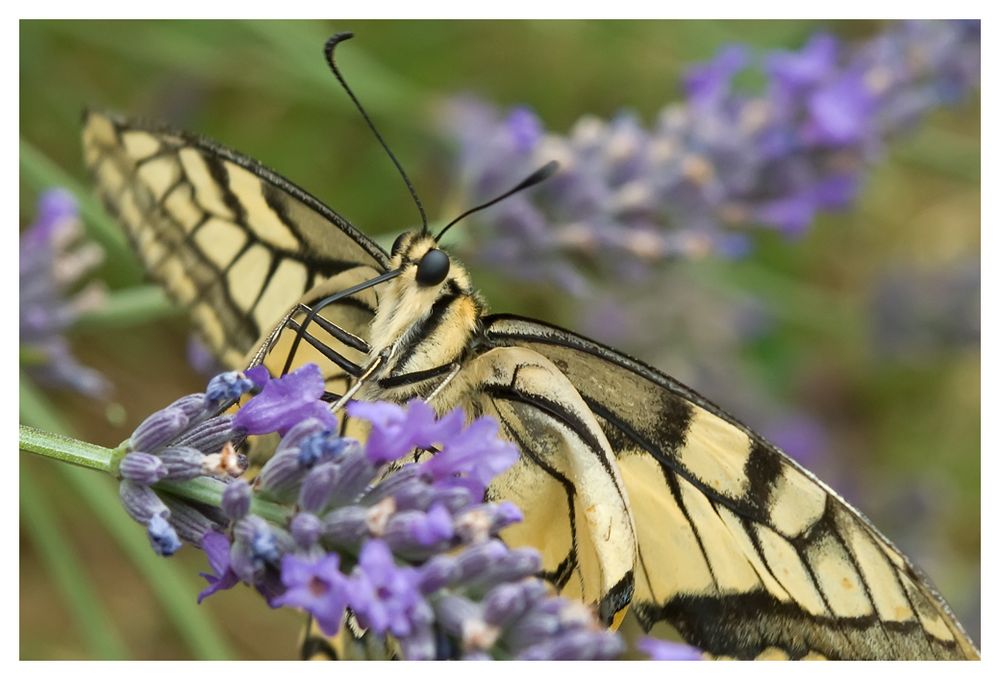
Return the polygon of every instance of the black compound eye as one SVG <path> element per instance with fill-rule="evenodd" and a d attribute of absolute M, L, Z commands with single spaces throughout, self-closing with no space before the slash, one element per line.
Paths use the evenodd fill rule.
<path fill-rule="evenodd" d="M 407 234 L 407 232 L 402 232 L 404 233 L 399 234 L 393 243 L 391 249 L 391 255 L 394 256 L 398 254 L 402 247 L 404 238 Z"/>
<path fill-rule="evenodd" d="M 417 267 L 416 278 L 417 283 L 426 286 L 437 285 L 444 281 L 447 276 L 450 269 L 450 259 L 446 253 L 437 249 L 430 249 L 422 257 Z"/>

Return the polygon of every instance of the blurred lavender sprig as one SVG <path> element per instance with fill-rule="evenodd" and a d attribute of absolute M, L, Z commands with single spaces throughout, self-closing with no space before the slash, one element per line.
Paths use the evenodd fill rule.
<path fill-rule="evenodd" d="M 324 634 L 335 635 L 349 614 L 385 651 L 409 659 L 457 658 L 596 659 L 617 657 L 624 649 L 619 637 L 603 628 L 589 607 L 556 596 L 536 575 L 541 559 L 533 548 L 509 548 L 496 537 L 503 528 L 521 520 L 519 508 L 508 502 L 486 502 L 484 493 L 492 480 L 516 461 L 517 449 L 498 438 L 494 420 L 482 417 L 467 425 L 460 409 L 438 418 L 428 404 L 352 403 L 347 408 L 351 417 L 371 424 L 366 445 L 339 435 L 335 420 L 321 400 L 324 379 L 313 364 L 283 378 L 271 381 L 261 371 L 221 374 L 211 381 L 206 393 L 185 397 L 147 419 L 134 432 L 119 466 L 123 501 L 132 516 L 145 525 L 155 551 L 166 556 L 177 550 L 182 539 L 203 547 L 212 568 L 199 600 L 242 583 L 255 587 L 273 607 L 290 606 L 310 613 Z M 192 479 L 203 475 L 224 486 L 219 509 L 192 504 L 153 490 L 160 480 Z M 252 486 L 238 478 L 246 464 L 235 448 L 247 434 L 282 433 L 281 441 Z M 218 413 L 249 393 L 255 394 L 233 415 Z M 261 502 L 286 508 L 281 515 L 260 512 Z"/>
<path fill-rule="evenodd" d="M 103 251 L 94 243 L 82 240 L 82 229 L 75 198 L 65 189 L 54 189 L 43 193 L 39 199 L 37 220 L 21 234 L 19 245 L 19 335 L 22 365 L 31 376 L 46 384 L 69 388 L 89 396 L 102 397 L 107 395 L 110 385 L 100 373 L 81 364 L 75 357 L 64 334 L 81 314 L 99 308 L 105 301 L 105 291 L 101 282 L 91 281 L 74 292 L 86 275 L 103 261 Z"/>
<path fill-rule="evenodd" d="M 686 100 L 663 107 L 653 125 L 645 128 L 635 116 L 624 112 L 608 122 L 588 115 L 564 135 L 546 132 L 541 120 L 526 107 L 504 112 L 476 99 L 454 100 L 443 118 L 446 132 L 458 142 L 458 170 L 474 200 L 491 198 L 549 159 L 561 161 L 561 173 L 537 189 L 511 198 L 476 217 L 481 228 L 474 257 L 529 280 L 549 279 L 578 294 L 589 290 L 578 266 L 581 260 L 617 278 L 643 277 L 650 264 L 673 258 L 738 257 L 748 252 L 750 228 L 770 228 L 791 237 L 804 233 L 819 212 L 845 209 L 857 196 L 869 166 L 882 154 L 886 140 L 911 127 L 935 107 L 956 103 L 979 83 L 979 22 L 923 21 L 895 23 L 865 42 L 847 46 L 830 34 L 816 34 L 798 51 L 776 51 L 755 55 L 742 45 L 725 46 L 711 61 L 690 67 L 684 80 Z M 759 71 L 766 83 L 759 92 L 745 92 L 733 83 L 747 69 Z"/>

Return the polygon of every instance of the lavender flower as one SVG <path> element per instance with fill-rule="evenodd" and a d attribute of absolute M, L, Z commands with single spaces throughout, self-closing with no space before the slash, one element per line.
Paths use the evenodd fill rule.
<path fill-rule="evenodd" d="M 161 498 L 151 487 L 162 480 L 183 481 L 206 475 L 227 481 L 246 470 L 246 459 L 237 453 L 233 442 L 239 443 L 246 434 L 234 428 L 234 417 L 218 413 L 255 387 L 255 381 L 263 380 L 258 371 L 251 377 L 234 372 L 217 375 L 210 381 L 206 393 L 185 396 L 146 418 L 132 433 L 117 464 L 117 474 L 121 477 L 120 496 L 125 508 L 136 521 L 145 524 L 153 547 L 159 554 L 170 555 L 181 546 L 177 535 L 200 545 L 205 536 L 219 528 L 224 518 L 239 519 L 249 511 L 249 490 L 244 482 L 237 482 L 227 489 L 223 499 L 223 515 L 210 509 L 187 504 L 175 498 Z M 219 565 L 217 539 L 209 539 L 214 562 Z M 216 580 L 224 579 L 224 574 L 216 569 Z"/>
<path fill-rule="evenodd" d="M 330 554 L 314 562 L 289 554 L 284 557 L 281 569 L 282 581 L 287 590 L 275 602 L 280 605 L 301 608 L 312 614 L 323 632 L 333 636 L 338 630 L 347 605 L 351 586 L 346 577 L 339 571 L 339 557 L 335 554 Z"/>
<path fill-rule="evenodd" d="M 146 525 L 159 554 L 171 554 L 183 539 L 197 543 L 206 553 L 211 568 L 198 601 L 242 582 L 257 589 L 271 606 L 295 607 L 311 614 L 326 634 L 338 633 L 348 610 L 372 637 L 395 641 L 404 658 L 613 658 L 623 650 L 618 637 L 602 628 L 590 608 L 554 596 L 534 575 L 540 569 L 540 556 L 531 548 L 510 549 L 496 538 L 499 531 L 522 518 L 513 503 L 483 503 L 486 487 L 517 460 L 516 448 L 498 438 L 496 422 L 484 418 L 465 425 L 465 415 L 457 409 L 439 418 L 427 404 L 350 403 L 349 416 L 368 420 L 371 427 L 366 445 L 340 438 L 316 387 L 318 369 L 311 365 L 275 381 L 258 374 L 225 374 L 213 378 L 206 393 L 183 398 L 147 419 L 132 436 L 132 448 L 122 460 L 122 497 L 130 514 Z M 160 498 L 150 485 L 176 475 L 176 459 L 162 460 L 167 451 L 194 449 L 205 460 L 222 455 L 247 432 L 267 434 L 278 429 L 285 434 L 253 486 L 239 479 L 226 484 L 218 510 L 199 525 L 195 509 L 172 497 Z M 234 416 L 216 415 L 217 411 L 251 390 L 260 390 Z M 196 448 L 198 443 L 221 441 L 227 435 L 220 454 Z M 284 504 L 285 513 L 255 514 L 262 504 Z M 219 477 L 226 471 L 214 462 L 202 466 L 201 474 Z M 414 463 L 413 454 L 417 449 L 435 454 Z M 174 527 L 182 513 L 184 529 Z"/>
<path fill-rule="evenodd" d="M 38 220 L 21 234 L 19 249 L 19 331 L 22 363 L 31 375 L 42 382 L 55 386 L 65 386 L 89 396 L 106 397 L 110 388 L 106 379 L 94 370 L 81 365 L 73 355 L 64 334 L 83 313 L 99 308 L 104 303 L 105 291 L 99 282 L 91 282 L 75 293 L 70 291 L 103 260 L 103 252 L 96 244 L 82 240 L 82 230 L 75 199 L 67 190 L 55 189 L 43 194 L 38 201 Z"/>
<path fill-rule="evenodd" d="M 523 106 L 505 114 L 484 103 L 468 99 L 454 101 L 444 118 L 446 131 L 458 144 L 458 167 L 473 200 L 489 199 L 547 160 L 557 159 L 563 167 L 558 175 L 530 193 L 516 195 L 476 217 L 485 231 L 476 240 L 476 258 L 530 280 L 547 279 L 578 295 L 590 288 L 573 263 L 583 259 L 614 279 L 634 280 L 649 273 L 649 264 L 669 259 L 745 256 L 750 244 L 748 227 L 772 228 L 792 238 L 805 232 L 819 212 L 843 209 L 856 198 L 869 167 L 880 155 L 885 141 L 913 126 L 930 109 L 957 101 L 979 82 L 979 22 L 900 22 L 866 42 L 846 46 L 830 34 L 815 35 L 800 51 L 776 51 L 756 56 L 740 45 L 725 46 L 712 61 L 690 67 L 685 78 L 686 101 L 666 106 L 648 128 L 627 112 L 607 121 L 585 116 L 565 135 L 546 133 L 540 120 Z M 735 88 L 734 78 L 749 67 L 760 71 L 767 83 L 758 93 Z"/>
<path fill-rule="evenodd" d="M 239 583 L 239 579 L 231 567 L 229 555 L 230 543 L 224 535 L 216 531 L 208 531 L 203 537 L 200 544 L 208 560 L 213 573 L 202 573 L 201 575 L 208 583 L 208 587 L 198 594 L 199 605 L 206 597 L 219 591 L 232 588 Z"/>

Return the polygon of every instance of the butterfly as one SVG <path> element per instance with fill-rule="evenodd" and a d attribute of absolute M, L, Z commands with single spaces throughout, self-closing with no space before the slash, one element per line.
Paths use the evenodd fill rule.
<path fill-rule="evenodd" d="M 330 401 L 427 399 L 440 413 L 460 406 L 470 418 L 488 414 L 498 421 L 501 435 L 520 447 L 521 460 L 487 491 L 490 498 L 513 500 L 524 510 L 525 522 L 505 530 L 504 541 L 541 550 L 544 576 L 563 593 L 593 605 L 605 624 L 659 632 L 666 629 L 713 656 L 744 658 L 978 658 L 977 650 L 943 599 L 911 562 L 856 509 L 781 451 L 707 399 L 653 367 L 569 330 L 517 315 L 489 314 L 466 269 L 446 252 L 437 236 L 424 227 L 402 233 L 388 252 L 319 200 L 254 160 L 195 135 L 90 110 L 83 123 L 84 157 L 106 207 L 117 216 L 149 274 L 187 309 L 205 344 L 222 363 L 236 370 L 263 363 L 276 375 L 308 361 L 322 365 Z M 507 193 L 539 183 L 556 169 L 549 164 Z M 358 107 L 332 58 L 340 34 L 327 44 L 328 62 Z"/>

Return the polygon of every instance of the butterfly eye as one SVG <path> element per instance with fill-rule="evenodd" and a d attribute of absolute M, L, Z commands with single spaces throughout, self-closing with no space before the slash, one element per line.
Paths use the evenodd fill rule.
<path fill-rule="evenodd" d="M 427 286 L 437 285 L 444 281 L 448 274 L 450 267 L 450 259 L 446 253 L 437 249 L 431 249 L 424 254 L 419 263 L 416 274 L 416 282 L 422 285 Z"/>
<path fill-rule="evenodd" d="M 394 256 L 398 254 L 402 247 L 404 238 L 406 235 L 406 231 L 398 235 L 392 245 L 391 251 L 391 255 Z"/>

